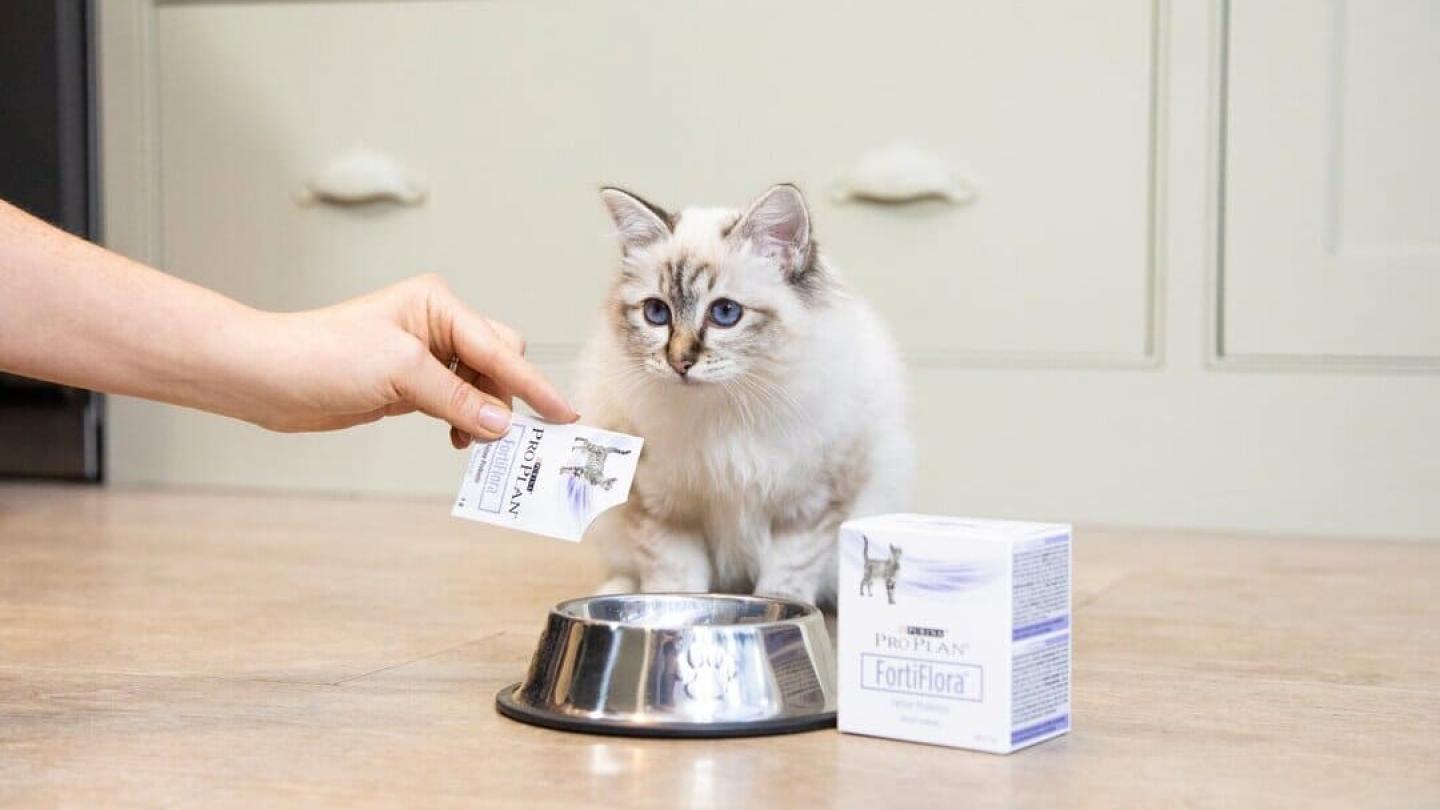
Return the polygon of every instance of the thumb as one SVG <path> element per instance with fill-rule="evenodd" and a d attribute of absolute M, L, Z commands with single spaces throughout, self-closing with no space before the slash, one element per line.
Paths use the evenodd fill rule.
<path fill-rule="evenodd" d="M 482 392 L 453 373 L 437 360 L 430 358 L 411 369 L 397 384 L 398 392 L 418 410 L 442 420 L 481 441 L 495 440 L 505 434 L 511 422 L 512 414 L 508 406 L 496 398 Z"/>

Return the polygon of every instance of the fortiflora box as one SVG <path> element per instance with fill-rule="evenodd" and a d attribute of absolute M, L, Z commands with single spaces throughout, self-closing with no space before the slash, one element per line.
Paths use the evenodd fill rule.
<path fill-rule="evenodd" d="M 1006 754 L 1064 733 L 1070 729 L 1070 616 L 1071 528 L 1067 525 L 897 514 L 846 521 L 839 535 L 838 668 L 838 726 L 841 731 Z"/>

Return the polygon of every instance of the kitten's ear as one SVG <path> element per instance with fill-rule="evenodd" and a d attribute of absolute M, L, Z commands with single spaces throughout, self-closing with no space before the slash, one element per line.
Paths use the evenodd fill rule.
<path fill-rule="evenodd" d="M 772 187 L 753 202 L 730 231 L 729 238 L 738 246 L 748 241 L 759 254 L 779 260 L 783 271 L 789 274 L 803 269 L 808 259 L 811 246 L 810 216 L 804 198 L 796 185 L 782 184 Z"/>
<path fill-rule="evenodd" d="M 648 246 L 671 235 L 671 216 L 662 209 L 629 192 L 614 187 L 606 187 L 601 190 L 601 196 L 616 226 L 623 250 L 627 254 L 634 250 Z"/>

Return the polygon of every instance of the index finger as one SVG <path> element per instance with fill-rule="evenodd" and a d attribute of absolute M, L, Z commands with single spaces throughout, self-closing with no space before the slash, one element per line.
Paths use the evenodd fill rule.
<path fill-rule="evenodd" d="M 530 404 L 540 416 L 553 422 L 568 423 L 578 419 L 578 415 L 561 394 L 538 369 L 500 338 L 485 320 L 462 305 L 458 305 L 452 323 L 452 346 L 461 361 Z"/>

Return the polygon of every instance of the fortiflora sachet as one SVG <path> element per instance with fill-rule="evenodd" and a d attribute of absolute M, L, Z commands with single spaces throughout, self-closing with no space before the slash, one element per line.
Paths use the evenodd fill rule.
<path fill-rule="evenodd" d="M 848 732 L 1006 754 L 1064 733 L 1070 729 L 1071 576 L 1071 528 L 1067 525 L 896 514 L 846 521 L 839 533 L 838 728 Z"/>
<path fill-rule="evenodd" d="M 507 433 L 495 441 L 475 444 L 451 512 L 453 516 L 556 538 L 578 542 L 589 525 L 601 512 L 627 501 L 644 441 L 637 437 L 576 424 L 555 424 L 516 414 Z"/>

